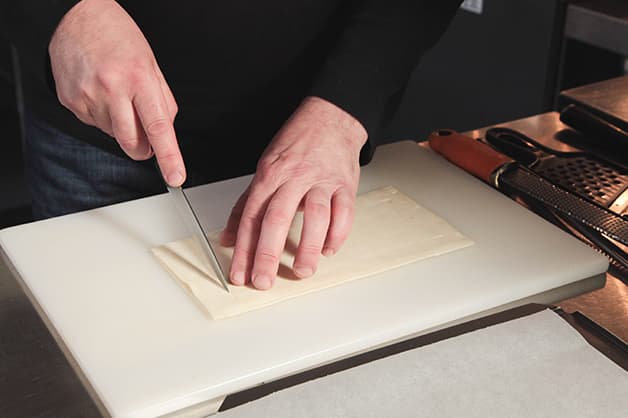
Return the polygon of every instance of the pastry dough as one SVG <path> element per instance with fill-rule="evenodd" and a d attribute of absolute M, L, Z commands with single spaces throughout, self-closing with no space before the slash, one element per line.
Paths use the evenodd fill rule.
<path fill-rule="evenodd" d="M 200 248 L 193 238 L 176 241 L 152 249 L 153 253 L 172 276 L 185 286 L 212 318 L 218 319 L 236 315 L 273 304 L 284 300 L 394 268 L 429 257 L 435 256 L 472 245 L 472 241 L 465 237 L 443 219 L 424 208 L 395 188 L 389 186 L 360 195 L 356 198 L 354 223 L 349 237 L 338 253 L 330 257 L 321 256 L 316 273 L 307 279 L 297 279 L 291 269 L 302 225 L 302 214 L 298 212 L 290 229 L 286 247 L 282 256 L 278 275 L 272 288 L 265 291 L 257 290 L 249 286 L 230 286 L 230 294 L 224 291 L 212 271 L 202 263 Z M 208 235 L 222 267 L 228 273 L 233 249 L 220 246 L 218 239 L 220 231 L 214 231 Z"/>

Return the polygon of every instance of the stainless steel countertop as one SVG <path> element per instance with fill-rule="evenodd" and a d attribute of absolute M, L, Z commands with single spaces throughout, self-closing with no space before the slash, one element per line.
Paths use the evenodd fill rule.
<path fill-rule="evenodd" d="M 595 112 L 595 113 L 604 115 L 608 120 L 624 130 L 628 130 L 628 93 L 628 75 L 622 76 L 569 89 L 561 92 L 560 100 L 565 103 L 573 103 Z M 625 6 L 628 8 L 628 1 Z M 628 33 L 625 39 L 628 40 Z"/>
<path fill-rule="evenodd" d="M 607 274 L 607 280 L 604 288 L 556 303 L 560 308 L 569 313 L 579 311 L 624 341 L 628 343 L 628 285 L 612 275 Z M 483 137 L 486 130 L 494 126 L 502 126 L 518 130 L 552 148 L 561 151 L 571 151 L 573 148 L 555 139 L 554 135 L 559 132 L 570 128 L 561 122 L 557 112 L 549 112 L 530 117 L 478 129 L 464 133 L 475 138 Z M 596 83 L 597 90 L 615 86 L 614 82 Z"/>
<path fill-rule="evenodd" d="M 623 0 L 581 0 L 568 4 L 565 26 L 565 37 L 575 39 L 628 57 L 628 21 L 628 3 Z"/>
<path fill-rule="evenodd" d="M 18 284 L 4 261 L 0 261 L 0 417 L 98 417 L 100 413 L 28 299 Z M 558 303 L 567 312 L 580 311 L 622 339 L 628 342 L 628 286 L 609 274 L 604 288 Z M 563 146 L 552 139 L 553 133 L 563 128 L 555 111 L 500 125 L 513 127 L 537 138 L 544 137 L 558 147 Z M 483 129 L 470 132 L 474 136 L 482 135 Z"/>

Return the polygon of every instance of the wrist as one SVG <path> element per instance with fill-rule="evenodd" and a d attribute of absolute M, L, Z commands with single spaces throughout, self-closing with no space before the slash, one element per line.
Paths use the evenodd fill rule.
<path fill-rule="evenodd" d="M 316 112 L 323 123 L 340 132 L 343 138 L 359 150 L 365 144 L 368 137 L 368 133 L 362 124 L 354 117 L 343 109 L 332 103 L 322 98 L 315 96 L 308 96 L 302 100 L 301 106 L 304 110 L 309 111 Z"/>

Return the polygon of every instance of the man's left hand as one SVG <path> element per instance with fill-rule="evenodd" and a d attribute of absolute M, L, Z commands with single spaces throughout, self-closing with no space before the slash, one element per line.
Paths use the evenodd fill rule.
<path fill-rule="evenodd" d="M 258 289 L 268 289 L 272 287 L 278 270 L 280 258 L 285 246 L 288 233 L 297 210 L 303 209 L 304 220 L 293 268 L 294 274 L 300 278 L 310 277 L 316 270 L 320 255 L 330 256 L 337 252 L 348 236 L 353 222 L 354 206 L 359 180 L 359 153 L 367 138 L 367 131 L 354 117 L 326 100 L 307 96 L 275 136 L 260 159 L 253 180 L 234 207 L 221 237 L 222 246 L 235 246 L 229 278 L 234 285 L 243 285 L 250 282 Z"/>

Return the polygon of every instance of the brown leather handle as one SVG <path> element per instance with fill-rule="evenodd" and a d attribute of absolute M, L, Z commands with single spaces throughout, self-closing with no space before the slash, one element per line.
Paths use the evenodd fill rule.
<path fill-rule="evenodd" d="M 429 135 L 428 140 L 430 147 L 435 151 L 451 162 L 477 177 L 492 185 L 491 177 L 492 173 L 504 164 L 514 161 L 512 159 L 496 151 L 488 145 L 452 130 L 440 130 L 434 132 Z"/>

